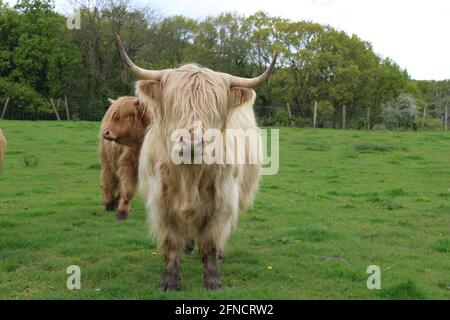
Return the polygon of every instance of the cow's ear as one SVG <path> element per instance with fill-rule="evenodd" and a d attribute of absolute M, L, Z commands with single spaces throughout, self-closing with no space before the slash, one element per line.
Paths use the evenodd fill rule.
<path fill-rule="evenodd" d="M 231 107 L 235 107 L 248 103 L 253 103 L 256 96 L 256 95 L 253 89 L 235 87 L 230 89 L 230 101 Z"/>
<path fill-rule="evenodd" d="M 141 80 L 136 82 L 136 88 L 135 92 L 139 99 L 140 100 L 146 102 L 146 104 L 150 106 L 151 105 L 155 103 L 160 103 L 162 94 L 161 93 L 161 85 L 159 81 L 147 80 Z"/>

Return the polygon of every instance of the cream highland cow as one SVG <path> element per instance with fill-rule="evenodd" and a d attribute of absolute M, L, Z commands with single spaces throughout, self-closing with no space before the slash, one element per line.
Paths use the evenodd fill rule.
<path fill-rule="evenodd" d="M 237 130 L 258 132 L 253 107 L 256 95 L 252 89 L 265 81 L 269 76 L 276 62 L 276 55 L 269 68 L 260 76 L 252 79 L 241 78 L 218 72 L 192 64 L 185 65 L 178 68 L 158 71 L 146 70 L 137 66 L 131 61 L 126 53 L 120 38 L 118 37 L 119 50 L 124 61 L 140 80 L 136 84 L 136 93 L 139 99 L 154 111 L 155 118 L 144 139 L 139 162 L 139 185 L 147 204 L 151 229 L 163 253 L 166 265 L 160 287 L 162 291 L 178 290 L 180 281 L 180 259 L 183 249 L 190 244 L 192 239 L 198 238 L 199 249 L 204 266 L 203 285 L 209 289 L 218 289 L 222 287 L 218 265 L 219 254 L 223 252 L 226 242 L 237 222 L 239 213 L 246 210 L 251 205 L 259 183 L 261 173 L 261 163 L 257 146 L 261 145 L 259 133 L 256 138 L 256 143 L 245 141 L 242 148 L 227 148 L 232 143 L 226 139 L 225 132 L 233 129 Z M 210 154 L 214 157 L 228 156 L 227 153 L 233 153 L 242 159 L 260 159 L 255 162 L 237 163 L 196 161 L 196 157 L 208 148 L 207 144 L 211 142 L 207 133 L 210 129 L 223 134 L 219 137 L 215 135 L 215 150 Z M 176 163 L 181 149 L 193 162 Z M 176 134 L 182 131 L 189 134 Z M 199 130 L 197 124 L 202 125 Z"/>

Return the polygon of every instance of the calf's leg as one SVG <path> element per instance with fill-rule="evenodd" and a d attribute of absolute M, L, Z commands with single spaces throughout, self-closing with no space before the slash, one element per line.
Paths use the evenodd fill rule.
<path fill-rule="evenodd" d="M 103 199 L 106 211 L 115 211 L 117 206 L 117 200 L 115 196 L 116 183 L 115 178 L 111 170 L 108 166 L 103 165 L 101 171 L 101 183 L 103 195 Z"/>
<path fill-rule="evenodd" d="M 116 215 L 117 220 L 126 220 L 128 217 L 131 202 L 135 195 L 136 191 L 136 182 L 137 184 L 136 174 L 133 169 L 127 169 L 122 172 L 121 176 L 120 187 L 120 194 L 117 217 Z"/>

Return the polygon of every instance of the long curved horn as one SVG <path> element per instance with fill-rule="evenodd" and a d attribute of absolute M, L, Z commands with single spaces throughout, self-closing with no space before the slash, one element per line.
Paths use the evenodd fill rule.
<path fill-rule="evenodd" d="M 161 71 L 147 70 L 139 67 L 133 63 L 133 62 L 128 56 L 126 52 L 119 34 L 117 34 L 117 42 L 120 54 L 122 59 L 125 63 L 130 69 L 139 79 L 146 80 L 153 80 L 160 81 L 161 79 L 161 75 L 162 75 Z"/>
<path fill-rule="evenodd" d="M 230 84 L 230 87 L 232 87 L 255 88 L 256 87 L 268 79 L 268 78 L 272 72 L 276 63 L 278 56 L 279 52 L 276 52 L 269 67 L 268 67 L 264 73 L 257 77 L 253 78 L 244 78 L 233 76 L 232 76 Z"/>

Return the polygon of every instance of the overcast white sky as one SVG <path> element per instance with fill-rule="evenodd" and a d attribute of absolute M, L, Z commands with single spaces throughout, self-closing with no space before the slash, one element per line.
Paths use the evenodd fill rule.
<path fill-rule="evenodd" d="M 135 0 L 134 2 L 152 5 L 165 15 L 180 14 L 196 18 L 212 15 L 225 11 L 232 11 L 249 15 L 260 10 L 265 11 L 272 15 L 285 17 L 294 20 L 300 20 L 304 19 L 330 25 L 351 34 L 355 33 L 363 39 L 372 43 L 376 52 L 385 57 L 392 57 L 402 68 L 406 68 L 414 79 L 450 79 L 450 0 L 290 0 L 224 0 L 220 1 L 204 0 Z M 56 0 L 57 8 L 62 9 L 67 12 L 66 0 Z"/>

